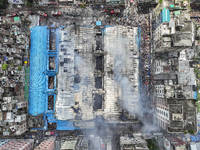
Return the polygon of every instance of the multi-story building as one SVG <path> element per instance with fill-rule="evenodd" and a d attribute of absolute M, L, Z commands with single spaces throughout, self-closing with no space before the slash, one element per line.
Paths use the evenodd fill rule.
<path fill-rule="evenodd" d="M 20 104 L 20 101 L 16 100 L 15 97 L 3 97 L 3 102 L 1 102 L 1 111 L 0 113 L 1 117 L 0 122 L 1 130 L 0 132 L 4 135 L 20 135 L 26 132 L 27 130 L 26 120 L 27 114 L 26 115 L 27 109 L 27 102 L 24 103 L 26 103 L 26 107 L 20 108 L 17 107 L 18 101 Z M 23 100 L 22 103 L 24 102 Z"/>
<path fill-rule="evenodd" d="M 194 56 L 194 50 L 190 50 L 194 43 L 194 26 L 187 11 L 176 11 L 170 5 L 169 9 L 163 8 L 160 13 L 158 10 L 156 14 L 154 10 L 152 26 L 153 34 L 152 42 L 153 46 L 153 52 L 155 55 L 153 62 L 153 74 L 154 86 L 153 103 L 156 109 L 156 121 L 159 126 L 164 129 L 170 132 L 182 132 L 185 130 L 192 130 L 196 131 L 196 112 L 192 110 L 192 109 L 196 109 L 195 105 L 191 99 L 197 99 L 196 94 L 197 93 L 194 89 L 194 86 L 196 86 L 196 77 L 194 73 L 194 69 L 190 67 L 189 62 Z M 184 109 L 179 113 L 175 113 L 172 108 L 174 107 L 171 103 L 172 98 L 178 105 Z M 187 113 L 187 115 L 183 117 L 180 116 L 185 112 L 184 106 L 190 109 L 186 102 L 191 103 L 191 108 L 191 113 Z M 189 126 L 190 122 L 194 125 L 187 129 L 187 126 Z M 188 119 L 193 115 L 193 120 Z M 183 101 L 181 104 L 179 101 L 179 99 Z M 183 125 L 178 127 L 178 124 L 182 124 Z M 179 118 L 179 122 L 175 119 Z M 177 121 L 177 125 L 175 122 Z"/>
<path fill-rule="evenodd" d="M 165 150 L 178 150 L 176 149 L 187 150 L 188 148 L 188 147 L 187 143 L 184 142 L 180 139 L 176 137 L 170 136 L 165 136 L 164 139 L 164 146 Z"/>
<path fill-rule="evenodd" d="M 41 142 L 34 150 L 54 150 L 55 148 L 55 138 L 53 137 L 51 137 Z"/>
<path fill-rule="evenodd" d="M 104 118 L 106 122 L 112 123 L 115 122 L 138 122 L 136 118 L 141 112 L 139 108 L 139 81 L 138 77 L 139 73 L 139 38 L 139 30 L 135 27 L 129 27 L 122 26 L 105 28 L 104 33 L 96 27 L 88 26 L 80 26 L 76 28 L 68 27 L 56 28 L 38 27 L 32 28 L 32 40 L 30 60 L 30 79 L 29 102 L 29 114 L 34 116 L 41 115 L 46 115 L 45 120 L 53 122 L 57 124 L 57 129 L 75 129 L 75 126 L 85 128 L 94 126 L 94 118 Z M 41 82 L 38 82 L 38 77 L 41 77 Z M 38 48 L 38 44 L 44 45 Z M 43 62 L 42 64 L 38 62 Z"/>
<path fill-rule="evenodd" d="M 1 140 L 0 143 L 0 149 L 5 150 L 11 149 L 20 150 L 24 149 L 28 150 L 32 150 L 33 148 L 34 140 L 32 139 L 8 139 L 6 140 Z"/>
<path fill-rule="evenodd" d="M 196 79 L 193 68 L 190 68 L 189 62 L 186 57 L 188 52 L 184 50 L 179 53 L 177 52 L 163 54 L 159 59 L 155 59 L 153 65 L 153 73 L 154 87 L 153 100 L 156 110 L 156 119 L 155 119 L 158 125 L 162 128 L 169 131 L 172 126 L 173 118 L 172 107 L 170 99 L 174 99 L 178 104 L 178 99 L 185 101 L 192 102 L 191 99 L 197 99 L 196 95 L 193 87 L 196 85 Z M 183 128 L 180 127 L 180 132 L 184 130 L 187 128 L 185 127 L 184 126 L 189 122 L 186 117 L 184 117 L 185 125 L 183 125 Z M 194 118 L 196 118 L 196 114 L 194 110 L 193 112 L 187 114 L 193 115 Z M 187 106 L 187 103 L 181 103 L 180 105 L 183 107 Z M 192 130 L 193 129 L 196 131 L 196 127 L 194 125 L 193 128 L 188 130 Z M 192 124 L 196 124 L 196 119 L 194 119 Z M 178 130 L 171 130 L 171 132 L 179 132 Z M 192 104 L 191 108 L 195 109 L 194 104 Z M 188 108 L 189 110 L 189 105 Z"/>
<path fill-rule="evenodd" d="M 113 147 L 112 149 L 112 143 L 111 136 L 104 136 L 103 138 L 98 136 L 99 135 L 94 135 L 93 133 L 89 133 L 86 135 L 80 135 L 77 137 L 73 136 L 69 136 L 58 138 L 56 139 L 55 144 L 55 150 L 69 150 L 73 149 L 80 150 L 107 150 L 116 149 Z"/>
<path fill-rule="evenodd" d="M 147 148 L 147 143 L 144 138 L 140 135 L 134 135 L 133 133 L 133 136 L 128 135 L 122 136 L 120 138 L 120 149 L 123 150 L 149 150 L 148 146 Z"/>
<path fill-rule="evenodd" d="M 155 19 L 152 23 L 153 37 L 152 39 L 153 43 L 153 51 L 154 53 L 161 52 L 180 51 L 185 48 L 190 48 L 194 42 L 194 27 L 193 23 L 189 18 L 188 14 L 186 12 L 182 12 L 179 16 L 169 11 L 169 9 L 164 8 L 161 12 Z"/>
<path fill-rule="evenodd" d="M 0 113 L 1 117 L 0 122 L 1 134 L 6 135 L 20 135 L 24 133 L 27 129 L 26 122 L 28 102 L 24 100 L 25 96 L 24 95 L 25 83 L 27 89 L 28 87 L 29 76 L 24 76 L 24 70 L 25 62 L 22 61 L 24 56 L 27 55 L 28 57 L 29 38 L 29 34 L 23 29 L 25 28 L 21 28 L 21 18 L 26 19 L 27 16 L 18 16 L 18 13 L 13 13 L 11 14 L 7 13 L 6 16 L 1 19 L 2 23 L 0 30 L 0 34 L 3 39 L 0 42 L 0 52 L 1 56 L 0 63 L 0 87 L 1 85 L 0 96 L 1 101 L 0 103 L 1 107 L 0 108 Z M 28 63 L 28 58 L 26 64 Z"/>

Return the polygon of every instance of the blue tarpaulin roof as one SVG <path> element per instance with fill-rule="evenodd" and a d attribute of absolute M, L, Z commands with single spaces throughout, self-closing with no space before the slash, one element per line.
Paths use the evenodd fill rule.
<path fill-rule="evenodd" d="M 190 135 L 191 141 L 196 142 L 196 140 L 195 136 L 191 135 L 191 137 Z"/>
<path fill-rule="evenodd" d="M 198 142 L 200 141 L 199 135 L 197 135 L 195 136 Z"/>
<path fill-rule="evenodd" d="M 101 21 L 96 21 L 96 25 L 101 26 Z"/>
<path fill-rule="evenodd" d="M 74 127 L 74 126 L 73 122 L 67 121 L 65 121 L 57 120 L 57 130 L 74 130 L 79 128 Z"/>
<path fill-rule="evenodd" d="M 31 29 L 31 41 L 30 62 L 30 77 L 29 98 L 29 114 L 35 116 L 39 114 L 44 114 L 44 118 L 45 123 L 44 127 L 40 128 L 37 128 L 37 130 L 46 130 L 47 127 L 48 129 L 48 122 L 52 123 L 53 122 L 57 123 L 57 130 L 74 130 L 78 128 L 74 127 L 73 122 L 69 121 L 65 121 L 57 120 L 54 115 L 54 111 L 52 110 L 48 110 L 47 112 L 48 99 L 45 93 L 47 89 L 45 89 L 49 86 L 46 84 L 48 79 L 48 75 L 52 73 L 45 73 L 48 71 L 47 56 L 52 54 L 51 53 L 53 52 L 48 51 L 47 42 L 48 44 L 48 30 L 46 26 L 38 26 Z M 59 38 L 55 41 L 59 42 Z M 56 43 L 57 47 L 60 43 Z M 59 61 L 56 61 L 56 66 L 58 62 Z"/>
<path fill-rule="evenodd" d="M 194 91 L 194 99 L 197 99 L 197 93 L 198 92 Z"/>
<path fill-rule="evenodd" d="M 44 73 L 46 71 L 47 63 L 47 27 L 43 26 L 38 26 L 31 29 L 31 41 L 30 60 L 30 76 L 29 95 L 29 114 L 36 116 L 36 115 L 44 113 L 46 105 L 45 93 L 44 92 L 46 89 L 46 77 Z"/>
<path fill-rule="evenodd" d="M 170 13 L 169 9 L 164 8 L 162 11 L 162 22 L 169 22 L 170 20 Z"/>

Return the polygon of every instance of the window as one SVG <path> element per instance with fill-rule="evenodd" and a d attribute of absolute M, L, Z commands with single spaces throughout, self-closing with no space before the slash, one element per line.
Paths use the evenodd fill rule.
<path fill-rule="evenodd" d="M 49 95 L 48 98 L 48 110 L 53 110 L 54 106 L 54 95 Z"/>
<path fill-rule="evenodd" d="M 54 89 L 54 76 L 49 76 L 48 79 L 48 89 Z"/>
<path fill-rule="evenodd" d="M 55 58 L 56 57 L 49 57 L 49 70 L 55 70 L 56 69 Z"/>

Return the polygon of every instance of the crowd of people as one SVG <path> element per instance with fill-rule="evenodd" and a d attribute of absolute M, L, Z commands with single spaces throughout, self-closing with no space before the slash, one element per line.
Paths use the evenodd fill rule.
<path fill-rule="evenodd" d="M 149 16 L 147 15 L 145 15 L 145 19 L 141 22 L 144 24 L 141 24 L 141 56 L 142 73 L 142 77 L 143 91 L 144 89 L 146 94 L 147 92 L 147 98 L 150 99 L 151 82 L 151 57 L 150 40 L 150 35 Z"/>
<path fill-rule="evenodd" d="M 143 95 L 146 93 L 144 97 L 143 97 L 145 102 L 146 99 L 150 100 L 151 82 L 151 60 L 150 37 L 150 18 L 149 14 L 139 14 L 137 11 L 137 7 L 131 6 L 132 7 L 127 7 L 124 11 L 124 17 L 125 15 L 126 19 L 127 24 L 129 24 L 133 26 L 137 26 L 140 27 L 141 47 L 140 49 L 141 53 L 141 68 L 142 66 L 141 74 L 143 75 L 141 75 Z"/>

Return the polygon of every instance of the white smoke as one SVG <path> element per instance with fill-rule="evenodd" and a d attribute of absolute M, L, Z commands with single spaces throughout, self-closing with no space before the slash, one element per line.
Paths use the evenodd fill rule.
<path fill-rule="evenodd" d="M 129 112 L 129 114 L 136 114 L 140 113 L 138 108 L 140 107 L 138 101 L 139 95 L 136 90 L 135 92 L 134 89 L 134 88 L 128 77 L 130 75 L 130 71 L 128 67 L 130 67 L 131 68 L 133 64 L 128 62 L 128 60 L 131 54 L 128 50 L 127 52 L 127 44 L 129 44 L 131 40 L 125 37 L 118 37 L 118 38 L 111 42 L 106 43 L 105 45 L 105 49 L 107 52 L 109 56 L 113 58 L 113 62 L 107 62 L 109 63 L 113 63 L 114 80 L 117 84 L 121 92 L 121 95 L 119 95 L 121 100 L 121 103 L 119 102 L 120 103 L 122 108 Z M 133 72 L 133 74 L 138 72 L 136 71 L 137 72 Z"/>
<path fill-rule="evenodd" d="M 158 127 L 154 125 L 156 124 L 151 123 L 152 118 L 153 119 L 151 115 L 150 115 L 153 110 L 151 108 L 151 103 L 143 102 L 140 98 L 147 100 L 148 100 L 148 96 L 149 96 L 143 88 L 140 95 L 140 88 L 138 84 L 134 84 L 129 76 L 134 76 L 134 78 L 138 77 L 138 80 L 136 80 L 139 84 L 139 71 L 140 68 L 136 68 L 139 70 L 136 70 L 132 72 L 130 68 L 133 67 L 133 63 L 130 62 L 130 55 L 132 55 L 132 53 L 127 46 L 132 42 L 130 38 L 126 38 L 128 37 L 119 34 L 120 30 L 116 31 L 111 29 L 109 34 L 105 35 L 105 52 L 106 50 L 108 56 L 106 57 L 111 57 L 111 61 L 107 63 L 113 63 L 114 81 L 117 83 L 118 87 L 121 91 L 121 95 L 119 103 L 121 105 L 122 109 L 124 109 L 131 115 L 136 115 L 141 122 L 143 123 L 142 132 L 149 132 L 158 131 Z M 138 89 L 134 87 L 138 85 Z M 109 28 L 108 30 L 105 32 L 109 32 Z M 120 28 L 118 27 L 113 27 L 116 28 Z M 112 38 L 115 37 L 115 39 Z"/>

